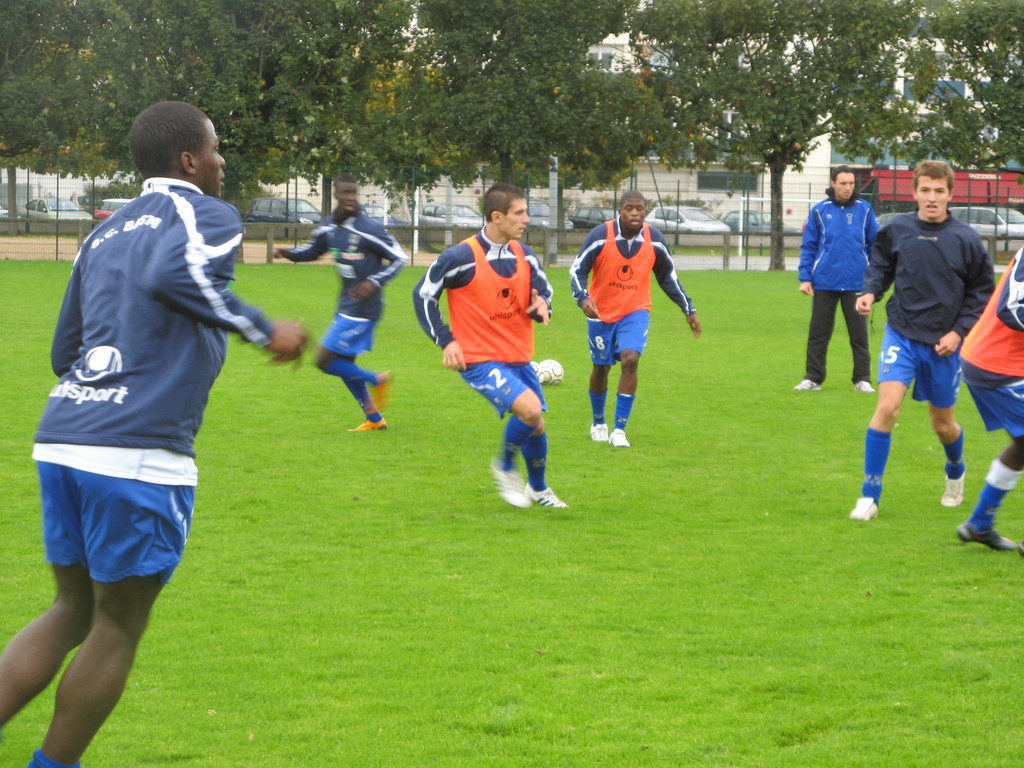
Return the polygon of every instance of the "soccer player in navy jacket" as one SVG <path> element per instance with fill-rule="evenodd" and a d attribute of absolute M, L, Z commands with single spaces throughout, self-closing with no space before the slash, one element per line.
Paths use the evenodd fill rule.
<path fill-rule="evenodd" d="M 41 485 L 44 550 L 56 580 L 54 605 L 10 640 L 0 659 L 0 727 L 48 685 L 74 647 L 80 646 L 61 677 L 49 730 L 28 768 L 74 767 L 122 694 L 153 603 L 179 563 L 190 528 L 197 474 L 193 444 L 211 387 L 223 363 L 228 331 L 275 354 L 278 362 L 299 357 L 307 338 L 297 323 L 270 321 L 230 291 L 242 228 L 238 211 L 219 199 L 224 165 L 213 124 L 200 110 L 182 102 L 160 102 L 143 111 L 133 123 L 129 139 L 134 161 L 145 179 L 142 195 L 96 226 L 78 254 L 60 312 L 51 350 L 52 368 L 61 381 L 51 389 L 33 448 Z"/>

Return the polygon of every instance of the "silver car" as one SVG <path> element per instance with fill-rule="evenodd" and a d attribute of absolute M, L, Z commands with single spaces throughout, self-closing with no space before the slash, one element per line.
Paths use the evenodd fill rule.
<path fill-rule="evenodd" d="M 74 203 L 69 200 L 58 200 L 34 199 L 28 201 L 26 205 L 27 218 L 34 219 L 59 220 L 92 220 L 92 216 L 84 211 Z"/>
<path fill-rule="evenodd" d="M 729 226 L 705 211 L 695 207 L 655 207 L 646 217 L 645 222 L 663 232 L 674 233 L 721 233 L 730 232 Z"/>
<path fill-rule="evenodd" d="M 1024 214 L 1015 209 L 983 207 L 965 206 L 963 207 L 950 207 L 949 212 L 955 217 L 964 221 L 977 231 L 981 236 L 990 236 L 1018 238 L 1024 238 Z"/>

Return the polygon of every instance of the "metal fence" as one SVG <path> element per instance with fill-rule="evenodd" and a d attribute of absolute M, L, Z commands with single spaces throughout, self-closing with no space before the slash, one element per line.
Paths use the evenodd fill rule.
<path fill-rule="evenodd" d="M 514 180 L 525 188 L 531 204 L 533 222 L 523 237 L 551 265 L 569 265 L 592 226 L 574 226 L 572 218 L 584 208 L 612 209 L 625 189 L 641 191 L 649 201 L 649 219 L 665 233 L 681 269 L 724 270 L 767 270 L 770 247 L 766 229 L 769 206 L 766 177 L 743 176 L 722 171 L 671 170 L 647 161 L 618 181 L 592 189 L 562 187 L 553 169 L 521 172 Z M 0 186 L 0 207 L 4 207 L 13 187 L 17 202 L 15 220 L 0 210 L 0 259 L 73 260 L 79 246 L 98 221 L 87 214 L 80 220 L 30 218 L 30 200 L 83 202 L 89 208 L 108 185 L 105 180 L 50 176 L 18 171 L 13 186 L 7 178 Z M 476 227 L 427 221 L 424 213 L 463 208 L 479 216 L 484 190 L 497 179 L 486 169 L 480 169 L 474 182 L 459 187 L 444 178 L 432 187 L 416 186 L 416 169 L 392 169 L 390 177 L 403 179 L 410 192 L 397 196 L 381 186 L 365 183 L 360 188 L 361 203 L 375 214 L 386 217 L 388 228 L 412 256 L 414 264 L 430 264 L 440 251 L 475 231 Z M 783 204 L 787 268 L 795 268 L 800 244 L 800 232 L 810 207 L 822 199 L 828 184 L 828 169 L 787 176 Z M 245 264 L 271 261 L 274 245 L 296 244 L 305 240 L 312 228 L 309 223 L 248 221 L 240 260 Z M 261 194 L 291 202 L 302 201 L 313 211 L 329 210 L 333 200 L 325 200 L 323 179 L 313 184 L 301 178 L 282 185 L 263 187 Z M 673 210 L 696 208 L 735 227 L 734 231 L 697 234 L 674 230 L 671 221 L 656 222 L 654 214 L 669 216 Z M 1001 261 L 1021 244 L 1021 237 L 982 233 L 991 253 Z M 912 204 L 895 205 L 876 202 L 876 207 L 908 209 Z M 251 201 L 238 202 L 240 213 L 246 215 Z M 971 205 L 984 206 L 988 198 L 980 197 Z M 561 204 L 561 217 L 553 212 Z"/>

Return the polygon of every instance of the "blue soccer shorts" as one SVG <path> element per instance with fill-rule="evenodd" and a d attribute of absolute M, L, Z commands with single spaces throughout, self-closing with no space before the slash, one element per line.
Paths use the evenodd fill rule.
<path fill-rule="evenodd" d="M 190 485 L 167 485 L 100 475 L 49 462 L 37 462 L 42 501 L 43 536 L 46 561 L 54 565 L 66 566 L 80 564 L 88 570 L 92 579 L 101 582 L 116 582 L 129 577 L 159 574 L 162 584 L 167 583 L 181 560 L 191 524 L 194 503 L 195 487 Z"/>
<path fill-rule="evenodd" d="M 463 379 L 493 405 L 500 418 L 509 412 L 514 401 L 527 390 L 533 391 L 540 400 L 542 411 L 546 412 L 546 402 L 535 371 L 530 363 L 520 364 L 510 364 L 498 362 L 482 362 L 468 365 L 465 371 L 460 372 Z"/>
<path fill-rule="evenodd" d="M 339 313 L 335 317 L 334 321 L 324 334 L 320 341 L 321 346 L 343 357 L 354 357 L 372 350 L 376 325 L 376 321 L 344 315 Z"/>
<path fill-rule="evenodd" d="M 595 365 L 610 366 L 620 359 L 622 350 L 633 350 L 642 355 L 646 346 L 650 320 L 650 310 L 636 310 L 611 323 L 588 318 L 588 335 L 592 361 Z"/>
<path fill-rule="evenodd" d="M 1003 429 L 1013 438 L 1024 436 L 1024 382 L 1017 380 L 1013 385 L 994 388 L 985 388 L 974 386 L 968 381 L 968 387 L 987 430 L 992 431 Z"/>
<path fill-rule="evenodd" d="M 954 406 L 958 398 L 961 376 L 961 360 L 959 351 L 949 356 L 940 356 L 934 349 L 934 345 L 911 340 L 894 330 L 886 324 L 879 357 L 877 382 L 897 381 L 908 387 L 913 383 L 913 400 L 926 401 L 938 408 L 948 408 Z"/>

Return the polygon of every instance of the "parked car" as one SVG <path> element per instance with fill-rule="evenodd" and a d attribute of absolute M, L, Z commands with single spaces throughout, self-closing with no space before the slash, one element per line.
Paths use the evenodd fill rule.
<path fill-rule="evenodd" d="M 900 212 L 889 212 L 881 215 L 877 217 L 878 223 L 880 228 L 886 226 L 891 222 L 893 218 L 903 214 Z"/>
<path fill-rule="evenodd" d="M 646 216 L 646 223 L 664 232 L 671 233 L 722 233 L 730 231 L 730 227 L 704 210 L 694 207 L 656 207 Z"/>
<path fill-rule="evenodd" d="M 468 206 L 462 205 L 453 205 L 451 212 L 451 226 L 479 228 L 483 226 L 483 217 L 481 213 Z M 437 225 L 448 226 L 447 205 L 426 205 L 421 208 L 419 223 L 423 225 Z"/>
<path fill-rule="evenodd" d="M 550 206 L 546 203 L 541 201 L 530 201 L 528 205 L 528 213 L 530 220 L 528 226 L 535 227 L 542 227 L 546 228 L 552 226 L 551 217 L 552 215 Z M 563 222 L 562 229 L 572 229 L 573 225 L 570 219 L 566 218 Z"/>
<path fill-rule="evenodd" d="M 966 222 L 982 236 L 990 236 L 1024 238 L 1024 214 L 1015 209 L 980 207 L 950 207 L 949 210 L 952 215 Z"/>
<path fill-rule="evenodd" d="M 115 199 L 104 199 L 101 201 L 98 209 L 94 210 L 93 215 L 96 219 L 102 220 L 108 217 L 114 212 L 133 200 L 134 198 L 119 198 Z"/>
<path fill-rule="evenodd" d="M 260 222 L 281 223 L 290 222 L 308 224 L 315 224 L 320 222 L 323 217 L 319 209 L 307 200 L 294 198 L 255 198 L 250 204 L 243 216 L 243 222 Z"/>
<path fill-rule="evenodd" d="M 573 228 L 578 229 L 589 230 L 609 220 L 615 218 L 616 214 L 615 209 L 608 207 L 579 207 L 569 218 Z"/>
<path fill-rule="evenodd" d="M 745 223 L 741 228 L 741 210 L 730 210 L 722 215 L 721 221 L 727 225 L 732 232 L 761 233 L 771 233 L 771 215 L 765 212 L 748 210 L 742 212 Z M 794 234 L 799 233 L 799 228 L 783 225 L 783 234 Z"/>
<path fill-rule="evenodd" d="M 373 204 L 361 205 L 364 213 L 370 218 L 385 226 L 408 226 L 409 222 L 388 216 L 385 224 L 385 212 L 382 206 Z"/>
<path fill-rule="evenodd" d="M 91 220 L 92 216 L 84 211 L 70 200 L 58 200 L 32 199 L 26 203 L 26 214 L 29 219 L 64 220 Z"/>

